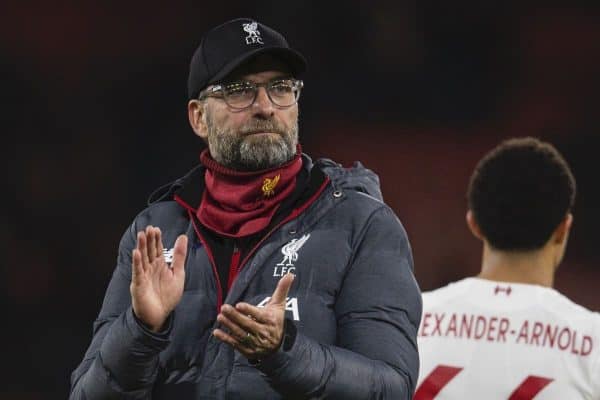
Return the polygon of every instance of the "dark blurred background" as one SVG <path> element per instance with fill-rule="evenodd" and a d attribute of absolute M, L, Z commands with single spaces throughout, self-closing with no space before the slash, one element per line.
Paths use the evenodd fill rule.
<path fill-rule="evenodd" d="M 322 1 L 270 2 L 248 0 L 221 2 L 147 2 L 24 1 L 0 4 L 0 60 L 4 187 L 0 236 L 3 259 L 0 273 L 2 325 L 1 399 L 66 399 L 70 373 L 80 361 L 91 338 L 92 325 L 113 270 L 119 238 L 155 187 L 178 177 L 196 164 L 202 144 L 188 126 L 186 110 L 186 80 L 189 60 L 205 30 L 237 16 L 253 17 L 283 32 L 291 43 L 310 60 L 301 102 L 301 138 L 305 151 L 314 157 L 326 156 L 347 165 L 358 159 L 381 175 L 384 197 L 402 219 L 412 241 L 418 282 L 425 291 L 479 271 L 480 243 L 471 237 L 464 223 L 466 185 L 474 165 L 484 153 L 505 137 L 532 135 L 553 142 L 572 165 L 578 184 L 575 222 L 567 255 L 557 277 L 556 287 L 576 302 L 595 310 L 600 309 L 597 227 L 600 222 L 600 190 L 597 183 L 597 151 L 600 141 L 597 113 L 600 84 L 600 17 L 598 9 L 570 2 L 545 2 L 542 9 L 517 1 L 326 2 Z"/>

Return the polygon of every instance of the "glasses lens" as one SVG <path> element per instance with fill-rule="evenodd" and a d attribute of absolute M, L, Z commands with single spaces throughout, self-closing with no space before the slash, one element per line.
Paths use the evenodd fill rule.
<path fill-rule="evenodd" d="M 256 87 L 245 82 L 239 82 L 226 85 L 223 89 L 223 95 L 225 101 L 230 107 L 240 109 L 249 107 L 254 101 L 257 94 Z"/>
<path fill-rule="evenodd" d="M 283 107 L 287 107 L 292 105 L 296 103 L 299 97 L 300 91 L 300 86 L 297 81 L 289 79 L 283 80 L 278 80 L 270 82 L 267 89 L 270 98 L 273 103 L 279 106 Z"/>

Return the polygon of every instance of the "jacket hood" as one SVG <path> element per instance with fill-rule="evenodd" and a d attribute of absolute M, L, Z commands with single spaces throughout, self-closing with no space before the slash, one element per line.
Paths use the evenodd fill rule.
<path fill-rule="evenodd" d="M 383 198 L 378 175 L 371 170 L 363 166 L 361 162 L 355 161 L 351 167 L 347 168 L 329 159 L 319 159 L 314 164 L 330 177 L 332 183 L 336 189 L 351 190 L 360 192 L 368 195 L 383 203 Z"/>

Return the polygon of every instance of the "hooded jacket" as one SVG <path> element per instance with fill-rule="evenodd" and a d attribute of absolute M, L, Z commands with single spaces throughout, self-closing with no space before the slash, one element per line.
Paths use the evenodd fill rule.
<path fill-rule="evenodd" d="M 188 175 L 161 189 L 151 198 L 149 207 L 139 214 L 121 239 L 117 264 L 93 329 L 93 339 L 82 361 L 71 377 L 71 399 L 350 399 L 410 399 L 417 381 L 419 363 L 416 338 L 422 308 L 421 295 L 413 274 L 413 260 L 406 233 L 395 214 L 382 200 L 378 177 L 358 163 L 348 170 L 329 160 L 312 161 L 303 154 L 304 167 L 312 173 L 321 173 L 325 178 L 322 190 L 268 233 L 248 255 L 225 299 L 221 299 L 218 277 L 211 255 L 196 232 L 192 213 L 173 199 L 190 183 L 189 175 L 203 173 L 200 165 Z M 184 233 L 189 237 L 183 298 L 170 316 L 165 331 L 157 334 L 150 331 L 133 315 L 129 288 L 131 277 L 131 254 L 136 244 L 136 233 L 149 225 L 161 228 L 165 249 L 171 249 L 178 235 Z M 233 304 L 242 301 L 261 306 L 267 302 L 282 274 L 290 271 L 296 275 L 288 296 L 286 307 L 286 333 L 282 347 L 256 365 L 250 364 L 246 358 L 210 334 L 218 325 L 216 317 L 222 303 Z"/>

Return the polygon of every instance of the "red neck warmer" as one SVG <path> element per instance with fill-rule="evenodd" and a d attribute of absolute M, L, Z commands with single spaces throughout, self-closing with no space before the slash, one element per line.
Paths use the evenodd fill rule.
<path fill-rule="evenodd" d="M 255 234 L 267 227 L 282 201 L 293 192 L 296 185 L 296 177 L 302 168 L 301 149 L 299 145 L 296 156 L 289 162 L 281 166 L 266 170 L 247 172 L 234 171 L 219 164 L 210 156 L 208 149 L 203 151 L 200 156 L 201 163 L 206 167 L 205 178 L 205 188 L 201 202 L 196 215 L 202 224 L 213 231 L 224 236 L 237 238 Z"/>

